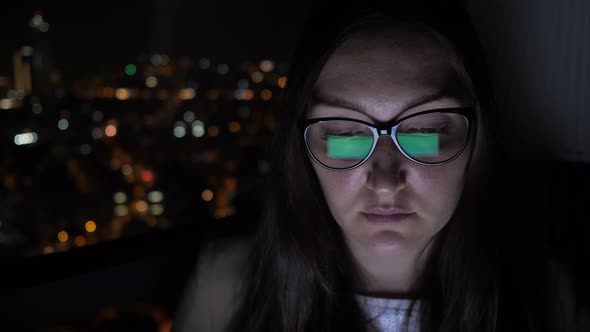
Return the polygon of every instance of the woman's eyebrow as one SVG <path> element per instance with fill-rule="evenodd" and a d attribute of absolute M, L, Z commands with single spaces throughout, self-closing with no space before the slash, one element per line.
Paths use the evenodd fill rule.
<path fill-rule="evenodd" d="M 370 114 L 364 106 L 347 99 L 337 96 L 332 95 L 316 90 L 312 91 L 312 104 L 322 104 L 344 108 L 363 113 L 365 115 Z M 433 93 L 424 95 L 403 104 L 401 114 L 407 110 L 420 105 L 433 101 L 447 97 L 452 97 L 452 95 L 444 92 L 444 90 L 440 90 Z"/>
<path fill-rule="evenodd" d="M 446 93 L 442 90 L 440 90 L 430 94 L 428 94 L 415 99 L 405 104 L 404 105 L 402 113 L 407 110 L 412 108 L 418 106 L 434 101 L 452 96 Z"/>
<path fill-rule="evenodd" d="M 366 115 L 368 113 L 365 107 L 352 101 L 335 96 L 323 93 L 315 89 L 312 93 L 312 104 L 322 104 L 344 108 L 348 109 L 362 113 Z"/>

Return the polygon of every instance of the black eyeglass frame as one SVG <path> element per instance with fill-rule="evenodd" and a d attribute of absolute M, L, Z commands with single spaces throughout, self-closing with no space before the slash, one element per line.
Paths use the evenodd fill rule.
<path fill-rule="evenodd" d="M 436 166 L 449 163 L 458 158 L 465 149 L 469 141 L 469 137 L 471 136 L 472 124 L 475 120 L 475 107 L 457 107 L 453 108 L 443 108 L 423 111 L 386 123 L 378 125 L 361 120 L 341 117 L 328 117 L 305 119 L 298 120 L 297 127 L 303 131 L 303 135 L 307 151 L 315 162 L 326 169 L 340 171 L 352 170 L 364 164 L 372 155 L 376 146 L 379 136 L 383 135 L 387 135 L 391 137 L 399 151 L 408 159 L 418 164 L 426 166 Z M 464 142 L 459 151 L 452 157 L 445 161 L 434 163 L 427 163 L 419 161 L 409 156 L 401 147 L 396 137 L 396 130 L 401 123 L 410 118 L 417 116 L 432 113 L 451 113 L 464 115 L 467 120 L 467 134 Z M 324 121 L 331 121 L 333 120 L 344 120 L 363 124 L 369 127 L 373 133 L 374 137 L 373 144 L 370 151 L 365 158 L 352 167 L 344 168 L 335 168 L 325 165 L 316 158 L 309 147 L 306 135 L 308 128 L 313 124 Z"/>

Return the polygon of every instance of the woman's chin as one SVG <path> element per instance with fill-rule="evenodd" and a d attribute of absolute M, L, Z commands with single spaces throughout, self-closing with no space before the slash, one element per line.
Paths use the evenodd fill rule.
<path fill-rule="evenodd" d="M 403 235 L 399 232 L 391 230 L 382 230 L 370 235 L 369 240 L 368 238 L 366 244 L 369 250 L 375 254 L 379 256 L 389 256 L 402 254 L 407 248 L 407 244 L 406 240 Z"/>

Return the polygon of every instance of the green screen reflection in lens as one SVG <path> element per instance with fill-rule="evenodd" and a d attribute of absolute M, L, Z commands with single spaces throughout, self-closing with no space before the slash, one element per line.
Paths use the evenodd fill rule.
<path fill-rule="evenodd" d="M 328 157 L 342 159 L 352 159 L 350 160 L 363 159 L 370 152 L 373 142 L 373 136 L 349 136 L 327 135 L 327 151 Z"/>
<path fill-rule="evenodd" d="M 400 145 L 404 150 L 407 154 L 413 157 L 430 157 L 439 155 L 439 134 L 432 134 L 410 133 L 397 133 L 397 138 Z"/>

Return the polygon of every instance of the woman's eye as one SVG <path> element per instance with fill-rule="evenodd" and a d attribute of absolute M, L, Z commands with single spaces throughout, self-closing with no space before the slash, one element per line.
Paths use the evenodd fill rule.
<path fill-rule="evenodd" d="M 357 136 L 362 135 L 362 132 L 358 131 L 345 131 L 343 132 L 324 132 L 321 136 L 321 138 L 325 140 L 329 136 L 348 137 Z"/>
<path fill-rule="evenodd" d="M 405 132 L 409 133 L 413 133 L 432 134 L 447 134 L 448 132 L 448 126 L 443 126 L 445 127 L 426 127 L 414 128 L 410 128 Z"/>
<path fill-rule="evenodd" d="M 358 135 L 361 133 L 358 131 L 347 131 L 345 132 L 341 132 L 331 133 L 328 135 L 339 136 L 353 136 Z"/>

